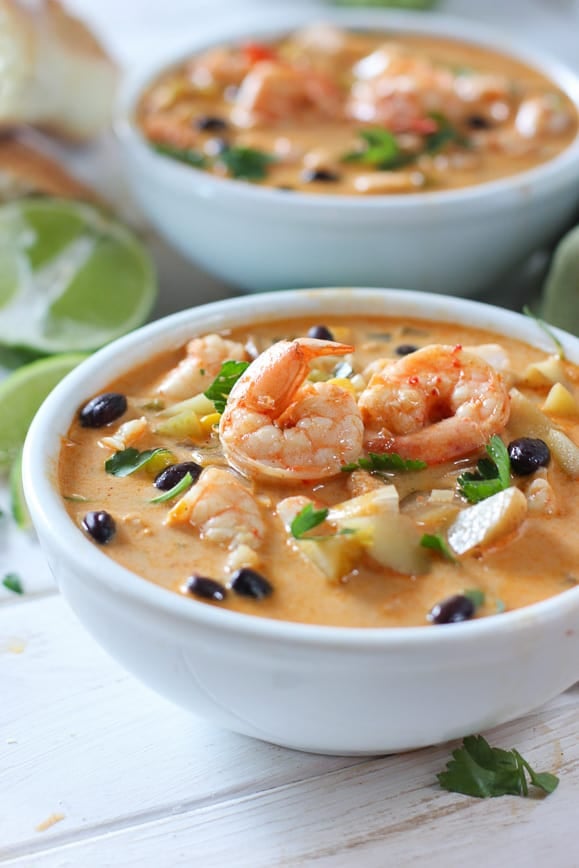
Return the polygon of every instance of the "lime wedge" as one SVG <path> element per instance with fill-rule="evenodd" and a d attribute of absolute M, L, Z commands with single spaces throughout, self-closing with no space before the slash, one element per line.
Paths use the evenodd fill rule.
<path fill-rule="evenodd" d="M 579 226 L 567 234 L 560 242 L 557 248 L 544 286 L 541 307 L 541 316 L 548 322 L 577 335 L 579 334 Z"/>
<path fill-rule="evenodd" d="M 12 465 L 10 472 L 9 486 L 10 490 L 10 502 L 12 515 L 18 527 L 24 530 L 29 529 L 32 525 L 31 519 L 24 495 L 22 480 L 22 450 L 20 450 Z"/>
<path fill-rule="evenodd" d="M 0 206 L 0 344 L 32 350 L 44 354 L 93 350 L 141 325 L 149 314 L 156 297 L 156 278 L 151 259 L 146 249 L 128 229 L 96 208 L 85 203 L 50 198 L 21 200 Z"/>
<path fill-rule="evenodd" d="M 0 469 L 8 467 L 17 457 L 33 417 L 43 401 L 61 379 L 88 356 L 84 354 L 57 355 L 28 364 L 9 375 L 0 385 Z"/>

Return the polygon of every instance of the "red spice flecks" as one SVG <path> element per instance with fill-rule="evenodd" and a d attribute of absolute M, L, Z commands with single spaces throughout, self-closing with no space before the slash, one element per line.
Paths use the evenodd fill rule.
<path fill-rule="evenodd" d="M 419 384 L 420 381 L 418 376 L 417 375 L 413 375 L 408 378 L 408 383 L 411 385 L 415 385 Z"/>
<path fill-rule="evenodd" d="M 276 57 L 276 53 L 268 46 L 264 44 L 256 42 L 252 42 L 243 46 L 243 53 L 247 62 L 252 66 L 261 61 L 270 60 L 274 60 Z"/>
<path fill-rule="evenodd" d="M 461 344 L 457 344 L 453 347 L 452 352 L 455 353 L 455 354 L 461 352 L 463 348 Z"/>
<path fill-rule="evenodd" d="M 420 135 L 429 135 L 437 131 L 439 127 L 438 123 L 432 118 L 425 117 L 421 118 L 417 118 L 409 122 L 408 127 L 408 132 L 413 132 Z"/>

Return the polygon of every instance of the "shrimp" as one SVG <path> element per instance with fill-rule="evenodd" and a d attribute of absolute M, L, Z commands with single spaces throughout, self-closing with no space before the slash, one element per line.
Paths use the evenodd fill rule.
<path fill-rule="evenodd" d="M 353 350 L 352 346 L 331 341 L 299 338 L 292 341 L 279 341 L 264 352 L 252 363 L 232 389 L 220 422 L 219 434 L 223 450 L 231 465 L 249 476 L 267 477 L 282 481 L 301 479 L 322 479 L 338 474 L 343 465 L 358 458 L 363 446 L 363 423 L 354 396 L 348 389 L 331 382 L 306 383 L 310 361 L 318 357 L 347 354 Z"/>
<path fill-rule="evenodd" d="M 289 65 L 267 59 L 256 64 L 244 79 L 236 97 L 231 119 L 239 126 L 248 128 L 264 123 L 274 123 L 290 119 L 303 119 L 304 115 L 312 115 L 324 118 L 338 119 L 343 113 L 341 94 L 338 87 L 327 77 L 318 72 L 297 69 Z"/>
<path fill-rule="evenodd" d="M 212 542 L 228 550 L 231 554 L 228 562 L 230 569 L 240 566 L 256 566 L 259 559 L 257 552 L 262 546 L 265 535 L 265 526 L 259 505 L 250 492 L 231 470 L 214 466 L 210 466 L 204 469 L 199 479 L 168 513 L 166 524 L 170 526 L 188 523 L 199 530 L 201 538 Z"/>
<path fill-rule="evenodd" d="M 359 406 L 366 427 L 366 446 L 372 452 L 396 452 L 406 459 L 420 459 L 436 464 L 462 457 L 482 447 L 493 434 L 498 434 L 506 425 L 510 411 L 509 394 L 501 374 L 479 356 L 465 351 L 459 346 L 429 345 L 397 361 L 382 360 L 370 366 L 371 377 L 359 400 Z"/>
<path fill-rule="evenodd" d="M 185 358 L 180 361 L 177 366 L 169 371 L 157 387 L 157 393 L 174 400 L 181 400 L 192 396 L 206 389 L 217 375 L 223 363 L 229 360 L 245 361 L 248 357 L 247 351 L 241 343 L 228 340 L 217 334 L 210 334 L 191 340 L 187 345 Z"/>

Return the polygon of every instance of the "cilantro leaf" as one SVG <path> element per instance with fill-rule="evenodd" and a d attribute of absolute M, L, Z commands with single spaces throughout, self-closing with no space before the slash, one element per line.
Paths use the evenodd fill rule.
<path fill-rule="evenodd" d="M 378 473 L 383 472 L 406 471 L 415 471 L 424 469 L 428 466 L 426 462 L 418 460 L 406 460 L 396 453 L 385 453 L 379 454 L 370 452 L 367 458 L 361 458 L 356 462 L 352 462 L 341 467 L 342 472 L 351 472 L 357 469 L 362 469 Z"/>
<path fill-rule="evenodd" d="M 443 557 L 451 562 L 456 563 L 457 561 L 446 542 L 441 534 L 424 534 L 420 541 L 420 545 L 426 548 L 434 550 Z"/>
<path fill-rule="evenodd" d="M 16 573 L 9 573 L 2 579 L 2 585 L 7 589 L 17 594 L 21 595 L 25 592 L 20 578 Z"/>
<path fill-rule="evenodd" d="M 249 366 L 249 362 L 229 360 L 223 363 L 219 372 L 215 379 L 204 393 L 205 397 L 213 401 L 216 411 L 220 413 L 224 411 L 228 397 L 234 385 L 244 372 Z"/>
<path fill-rule="evenodd" d="M 449 144 L 455 144 L 464 147 L 469 147 L 469 142 L 445 116 L 439 113 L 432 113 L 428 116 L 437 123 L 437 129 L 425 137 L 425 152 L 432 155 L 436 154 L 443 150 Z"/>
<path fill-rule="evenodd" d="M 533 785 L 548 794 L 554 791 L 559 782 L 557 777 L 549 773 L 536 773 L 516 750 L 509 751 L 491 747 L 481 735 L 464 737 L 462 746 L 452 752 L 452 759 L 447 763 L 446 770 L 436 775 L 442 789 L 482 798 L 506 795 L 528 796 L 528 783 L 526 777 L 527 772 Z"/>
<path fill-rule="evenodd" d="M 132 447 L 117 452 L 105 461 L 105 469 L 107 473 L 119 477 L 125 477 L 133 473 L 146 466 L 153 457 L 169 451 L 161 447 L 140 452 Z"/>
<path fill-rule="evenodd" d="M 403 152 L 400 148 L 397 138 L 392 132 L 381 128 L 362 129 L 357 133 L 366 145 L 358 150 L 347 153 L 342 158 L 342 162 L 360 162 L 380 170 L 393 170 L 407 165 L 416 159 L 416 154 Z"/>
<path fill-rule="evenodd" d="M 276 158 L 272 155 L 254 148 L 237 146 L 227 148 L 219 154 L 219 160 L 226 168 L 230 176 L 247 180 L 261 180 L 266 177 L 269 165 L 275 162 Z"/>
<path fill-rule="evenodd" d="M 510 487 L 510 461 L 507 449 L 500 437 L 493 435 L 486 447 L 489 458 L 480 459 L 474 472 L 465 472 L 459 476 L 457 482 L 460 493 L 471 503 L 476 503 Z"/>
<path fill-rule="evenodd" d="M 190 487 L 193 482 L 193 477 L 188 471 L 172 488 L 153 498 L 148 502 L 153 503 L 162 503 L 170 500 L 179 495 Z"/>
<path fill-rule="evenodd" d="M 291 522 L 290 529 L 293 537 L 297 539 L 301 539 L 305 533 L 323 523 L 326 519 L 329 512 L 329 508 L 323 508 L 319 510 L 314 509 L 313 503 L 309 503 L 300 510 Z"/>
<path fill-rule="evenodd" d="M 532 311 L 527 305 L 524 305 L 522 309 L 525 315 L 535 320 L 537 324 L 549 337 L 553 342 L 557 350 L 557 355 L 560 360 L 566 360 L 566 357 L 564 349 L 560 341 L 553 332 L 549 326 L 545 321 L 535 314 Z"/>
<path fill-rule="evenodd" d="M 188 148 L 180 148 L 172 145 L 159 143 L 153 146 L 154 150 L 160 154 L 195 167 L 201 168 L 206 165 L 206 159 L 202 153 L 194 149 Z"/>
<path fill-rule="evenodd" d="M 474 588 L 472 589 L 467 589 L 463 591 L 463 595 L 469 599 L 470 599 L 476 610 L 485 604 L 485 593 L 480 589 Z"/>

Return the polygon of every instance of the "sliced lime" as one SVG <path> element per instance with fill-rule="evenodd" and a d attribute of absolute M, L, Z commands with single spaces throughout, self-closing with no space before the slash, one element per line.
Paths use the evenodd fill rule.
<path fill-rule="evenodd" d="M 541 310 L 542 317 L 548 322 L 575 334 L 579 334 L 579 227 L 576 227 L 563 238 L 557 247 L 543 291 Z"/>
<path fill-rule="evenodd" d="M 86 358 L 86 354 L 67 354 L 54 356 L 30 363 L 9 375 L 0 385 L 0 469 L 8 467 L 17 457 L 32 419 L 43 401 L 61 379 L 82 361 Z"/>
<path fill-rule="evenodd" d="M 24 495 L 22 480 L 22 450 L 20 450 L 13 463 L 10 472 L 10 502 L 12 515 L 17 525 L 22 529 L 29 529 L 32 525 L 30 516 Z"/>
<path fill-rule="evenodd" d="M 0 345 L 22 347 L 44 354 L 93 350 L 142 324 L 149 314 L 156 297 L 156 279 L 151 259 L 146 249 L 127 228 L 89 204 L 50 198 L 19 200 L 0 207 Z"/>

